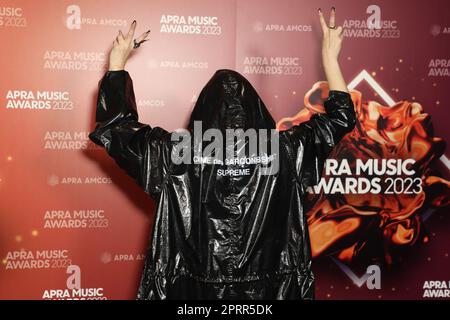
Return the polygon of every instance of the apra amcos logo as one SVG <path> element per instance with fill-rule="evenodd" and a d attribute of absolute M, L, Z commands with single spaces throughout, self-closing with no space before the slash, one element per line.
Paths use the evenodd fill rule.
<path fill-rule="evenodd" d="M 433 299 L 440 298 L 450 298 L 450 281 L 440 280 L 428 280 L 424 282 L 423 287 L 423 298 L 429 298 Z"/>
<path fill-rule="evenodd" d="M 127 21 L 124 19 L 109 18 L 109 17 L 105 18 L 91 17 L 81 16 L 81 7 L 77 5 L 74 4 L 67 6 L 66 11 L 67 16 L 66 23 L 66 27 L 70 30 L 74 30 L 81 29 L 81 25 L 90 25 L 107 26 L 111 26 L 115 27 L 120 26 L 127 26 Z"/>

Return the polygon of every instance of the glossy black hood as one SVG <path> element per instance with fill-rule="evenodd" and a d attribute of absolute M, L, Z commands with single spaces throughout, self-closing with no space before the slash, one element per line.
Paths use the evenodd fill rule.
<path fill-rule="evenodd" d="M 188 126 L 188 130 L 192 130 L 194 126 L 194 121 L 201 121 L 203 130 L 214 128 L 222 130 L 229 128 L 234 128 L 275 129 L 276 124 L 259 95 L 249 81 L 237 71 L 226 69 L 219 69 L 214 74 L 201 91 L 192 111 Z"/>

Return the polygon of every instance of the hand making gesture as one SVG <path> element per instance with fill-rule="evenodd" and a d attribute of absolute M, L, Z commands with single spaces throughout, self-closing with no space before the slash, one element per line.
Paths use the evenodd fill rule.
<path fill-rule="evenodd" d="M 326 57 L 333 58 L 337 59 L 341 48 L 342 42 L 344 35 L 342 26 L 336 26 L 336 11 L 334 7 L 332 7 L 328 26 L 326 22 L 322 12 L 319 7 L 319 17 L 322 28 L 323 33 L 322 50 L 322 54 Z"/>
<path fill-rule="evenodd" d="M 339 67 L 338 58 L 342 45 L 342 41 L 344 37 L 344 34 L 342 26 L 336 26 L 336 11 L 334 7 L 332 7 L 328 26 L 320 8 L 318 9 L 320 22 L 323 31 L 322 50 L 322 60 L 330 90 L 338 90 L 348 92 L 348 90 Z"/>
<path fill-rule="evenodd" d="M 123 70 L 130 54 L 132 50 L 138 48 L 142 42 L 149 40 L 147 38 L 151 30 L 149 30 L 140 35 L 138 38 L 134 39 L 134 37 L 136 26 L 136 20 L 134 20 L 131 25 L 125 37 L 119 29 L 119 33 L 113 43 L 113 47 L 110 53 L 109 58 L 109 71 L 114 71 Z"/>

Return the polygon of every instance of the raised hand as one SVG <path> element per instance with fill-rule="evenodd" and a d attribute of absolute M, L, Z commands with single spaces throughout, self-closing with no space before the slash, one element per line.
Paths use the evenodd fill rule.
<path fill-rule="evenodd" d="M 321 23 L 323 33 L 322 50 L 322 54 L 324 59 L 337 59 L 341 48 L 344 35 L 342 26 L 336 26 L 336 11 L 334 7 L 332 7 L 328 26 L 320 8 L 318 9 L 319 13 L 320 25 Z"/>
<path fill-rule="evenodd" d="M 147 31 L 134 40 L 133 41 L 136 27 L 136 21 L 134 20 L 131 25 L 125 37 L 120 29 L 116 38 L 113 43 L 113 47 L 110 53 L 109 58 L 109 71 L 114 71 L 123 70 L 130 54 L 134 48 L 136 48 L 143 42 L 147 41 L 147 38 L 150 33 L 150 30 Z"/>
<path fill-rule="evenodd" d="M 330 90 L 336 90 L 348 92 L 348 89 L 345 82 L 339 65 L 338 58 L 342 44 L 343 34 L 343 27 L 335 25 L 335 8 L 332 7 L 329 24 L 328 26 L 319 7 L 319 13 L 320 23 L 322 27 L 323 34 L 322 49 L 322 58 L 324 69 Z"/>

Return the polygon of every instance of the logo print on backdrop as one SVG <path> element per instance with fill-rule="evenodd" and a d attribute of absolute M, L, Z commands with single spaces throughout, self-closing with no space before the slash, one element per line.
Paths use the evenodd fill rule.
<path fill-rule="evenodd" d="M 94 26 L 98 26 L 115 27 L 127 26 L 128 24 L 126 19 L 119 18 L 115 18 L 108 16 L 102 17 L 94 16 L 96 17 L 88 16 L 84 15 L 82 18 L 81 13 L 81 7 L 75 4 L 67 6 L 66 10 L 66 14 L 68 14 L 66 21 L 66 27 L 70 30 L 77 30 L 81 29 L 82 25 Z"/>
<path fill-rule="evenodd" d="M 68 29 L 72 30 L 77 29 L 81 29 L 81 8 L 77 5 L 69 5 L 66 10 L 66 13 L 69 14 L 66 21 L 66 25 Z"/>
<path fill-rule="evenodd" d="M 27 27 L 27 20 L 26 16 L 24 16 L 23 12 L 23 8 L 19 7 L 8 7 L 0 6 L 0 28 L 3 27 Z"/>
<path fill-rule="evenodd" d="M 449 35 L 450 33 L 450 26 L 442 26 L 438 24 L 433 24 L 430 28 L 429 30 L 430 34 L 434 37 L 436 37 L 442 34 L 443 35 Z"/>

